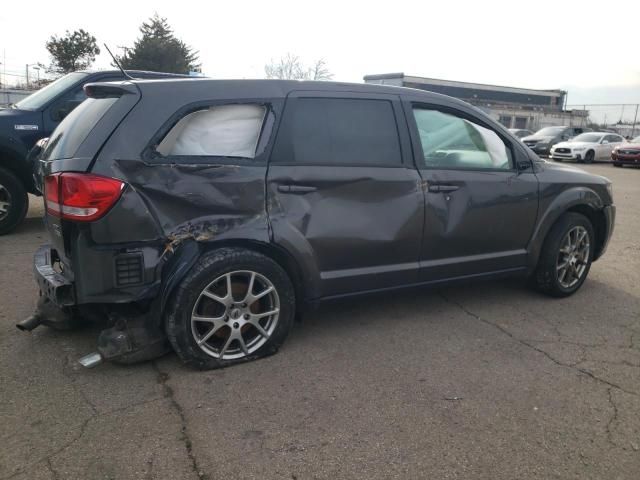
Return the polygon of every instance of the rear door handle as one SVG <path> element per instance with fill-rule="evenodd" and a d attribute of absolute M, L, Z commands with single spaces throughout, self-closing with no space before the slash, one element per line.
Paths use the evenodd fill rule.
<path fill-rule="evenodd" d="M 282 193 L 299 193 L 301 194 L 313 192 L 317 190 L 317 187 L 312 186 L 296 185 L 278 185 L 277 190 Z"/>
<path fill-rule="evenodd" d="M 441 185 L 435 184 L 437 185 L 429 185 L 428 187 L 428 191 L 432 193 L 446 193 L 455 191 L 459 189 L 459 186 L 455 185 Z"/>

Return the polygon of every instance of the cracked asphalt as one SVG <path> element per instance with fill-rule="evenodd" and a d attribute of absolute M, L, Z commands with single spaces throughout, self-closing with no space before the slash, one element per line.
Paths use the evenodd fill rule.
<path fill-rule="evenodd" d="M 640 169 L 616 169 L 609 165 L 591 165 L 584 168 L 612 179 L 618 212 L 616 230 L 607 254 L 593 266 L 588 280 L 576 295 L 560 300 L 543 297 L 512 280 L 383 295 L 326 306 L 297 325 L 279 355 L 220 371 L 196 372 L 183 367 L 175 355 L 129 367 L 106 364 L 89 371 L 78 366 L 77 358 L 94 350 L 97 328 L 60 333 L 41 327 L 29 334 L 19 332 L 13 324 L 33 312 L 37 291 L 31 275 L 31 254 L 46 239 L 40 222 L 41 202 L 36 198 L 25 224 L 14 234 L 0 238 L 0 446 L 0 479 L 126 479 L 311 478 L 638 479 L 640 474 Z"/>

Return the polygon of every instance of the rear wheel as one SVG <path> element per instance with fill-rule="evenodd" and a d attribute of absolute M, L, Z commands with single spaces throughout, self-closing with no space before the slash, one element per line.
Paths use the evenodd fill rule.
<path fill-rule="evenodd" d="M 589 164 L 593 162 L 595 157 L 595 155 L 594 151 L 591 150 L 587 152 L 585 156 L 585 163 L 587 163 Z"/>
<path fill-rule="evenodd" d="M 293 324 L 295 309 L 294 289 L 286 272 L 270 258 L 256 252 L 242 249 L 225 248 L 206 254 L 183 281 L 175 295 L 166 317 L 166 328 L 169 339 L 175 351 L 185 363 L 198 368 L 212 369 L 259 358 L 276 352 L 287 336 Z"/>
<path fill-rule="evenodd" d="M 28 209 L 28 197 L 27 192 L 21 181 L 11 172 L 5 169 L 0 168 L 0 235 L 8 233 L 15 229 L 21 223 L 25 217 Z"/>
<path fill-rule="evenodd" d="M 577 213 L 570 212 L 563 215 L 552 228 L 545 241 L 539 260 L 537 268 L 531 280 L 534 286 L 541 292 L 557 297 L 563 297 L 568 296 L 576 292 L 584 282 L 589 272 L 593 257 L 594 243 L 594 232 L 590 221 L 584 216 Z"/>

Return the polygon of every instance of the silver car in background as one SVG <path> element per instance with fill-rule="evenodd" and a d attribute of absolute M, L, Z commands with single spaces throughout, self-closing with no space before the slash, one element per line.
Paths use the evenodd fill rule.
<path fill-rule="evenodd" d="M 559 161 L 570 160 L 588 163 L 598 160 L 610 161 L 612 150 L 627 141 L 620 135 L 608 132 L 587 132 L 579 135 L 568 141 L 558 143 L 551 148 L 550 156 L 554 160 Z"/>

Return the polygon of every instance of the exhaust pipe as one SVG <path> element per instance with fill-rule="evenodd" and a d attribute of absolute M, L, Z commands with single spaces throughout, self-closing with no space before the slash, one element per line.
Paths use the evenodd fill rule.
<path fill-rule="evenodd" d="M 27 318 L 16 324 L 16 327 L 22 331 L 30 332 L 37 327 L 43 322 L 44 318 L 37 312 Z"/>

